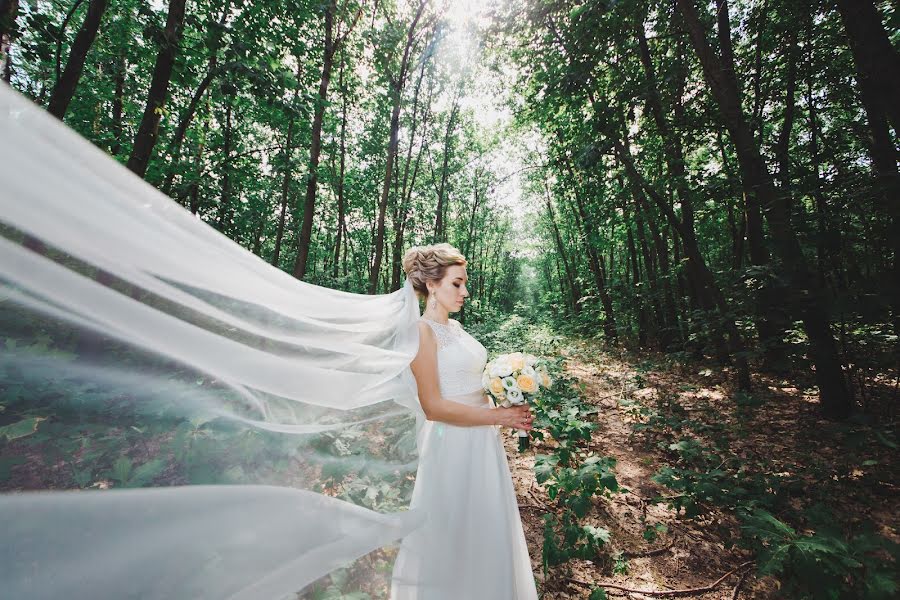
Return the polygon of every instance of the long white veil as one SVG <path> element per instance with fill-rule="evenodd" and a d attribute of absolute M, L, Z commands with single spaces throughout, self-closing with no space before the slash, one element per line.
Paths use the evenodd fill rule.
<path fill-rule="evenodd" d="M 418 303 L 409 281 L 395 293 L 370 296 L 332 290 L 296 280 L 217 232 L 7 86 L 0 84 L 0 345 L 0 485 L 0 584 L 6 597 L 274 598 L 289 595 L 336 568 L 404 536 L 421 524 L 426 515 L 405 508 L 417 462 L 416 433 L 423 419 L 409 365 L 418 348 Z"/>

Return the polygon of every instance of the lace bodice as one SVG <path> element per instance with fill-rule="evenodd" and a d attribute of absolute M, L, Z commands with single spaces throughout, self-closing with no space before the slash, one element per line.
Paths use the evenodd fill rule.
<path fill-rule="evenodd" d="M 437 354 L 439 385 L 443 398 L 471 393 L 482 389 L 482 375 L 487 359 L 487 350 L 483 345 L 465 331 L 458 321 L 451 319 L 445 325 L 424 317 L 419 318 L 431 327 L 437 338 L 438 350 Z"/>

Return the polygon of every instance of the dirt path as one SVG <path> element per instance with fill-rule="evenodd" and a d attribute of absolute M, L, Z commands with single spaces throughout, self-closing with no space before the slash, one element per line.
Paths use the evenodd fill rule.
<path fill-rule="evenodd" d="M 610 583 L 635 590 L 665 591 L 704 588 L 751 559 L 736 547 L 727 550 L 718 532 L 731 530 L 735 525 L 729 516 L 713 511 L 703 519 L 679 520 L 674 511 L 661 504 L 650 504 L 651 497 L 667 494 L 666 489 L 650 480 L 660 463 L 659 453 L 642 447 L 634 438 L 631 425 L 632 416 L 622 401 L 626 394 L 634 398 L 651 399 L 657 392 L 656 384 L 648 380 L 640 390 L 634 383 L 636 371 L 631 364 L 607 354 L 595 354 L 587 361 L 579 351 L 567 360 L 567 372 L 585 384 L 585 398 L 602 409 L 594 417 L 599 426 L 592 436 L 590 450 L 600 456 L 616 457 L 616 476 L 620 487 L 628 490 L 607 500 L 596 500 L 590 524 L 606 528 L 611 532 L 609 558 L 594 561 L 576 560 L 551 569 L 545 582 L 542 574 L 541 553 L 543 539 L 541 515 L 550 501 L 533 477 L 534 454 L 550 453 L 549 446 L 536 441 L 531 452 L 518 454 L 513 436 L 504 437 L 519 500 L 521 515 L 539 590 L 544 600 L 589 597 L 591 587 L 583 584 Z M 692 593 L 689 597 L 703 599 L 731 599 L 745 569 L 727 577 L 713 591 Z M 772 598 L 773 581 L 757 582 L 751 577 L 742 583 L 738 598 Z M 663 524 L 668 528 L 651 543 L 644 538 L 645 527 Z M 609 597 L 652 598 L 648 595 L 607 589 Z"/>

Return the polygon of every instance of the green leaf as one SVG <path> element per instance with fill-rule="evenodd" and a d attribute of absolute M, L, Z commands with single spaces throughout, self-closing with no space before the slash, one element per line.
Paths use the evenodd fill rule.
<path fill-rule="evenodd" d="M 607 600 L 607 595 L 604 589 L 599 587 L 593 589 L 590 595 L 588 600 Z"/>
<path fill-rule="evenodd" d="M 0 427 L 0 438 L 5 437 L 10 441 L 31 435 L 36 432 L 40 422 L 47 419 L 44 417 L 31 417 L 6 426 Z"/>
<path fill-rule="evenodd" d="M 121 484 L 125 484 L 128 480 L 130 476 L 132 468 L 132 462 L 127 456 L 120 456 L 113 465 L 112 478 Z"/>

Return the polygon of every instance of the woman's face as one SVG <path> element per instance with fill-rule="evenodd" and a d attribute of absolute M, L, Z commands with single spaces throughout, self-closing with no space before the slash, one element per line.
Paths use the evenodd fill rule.
<path fill-rule="evenodd" d="M 459 265 L 452 265 L 447 268 L 444 278 L 439 282 L 430 284 L 430 288 L 439 303 L 447 309 L 448 313 L 457 312 L 463 307 L 464 299 L 469 296 L 466 286 L 468 279 L 465 266 Z M 431 301 L 430 295 L 427 301 Z"/>

